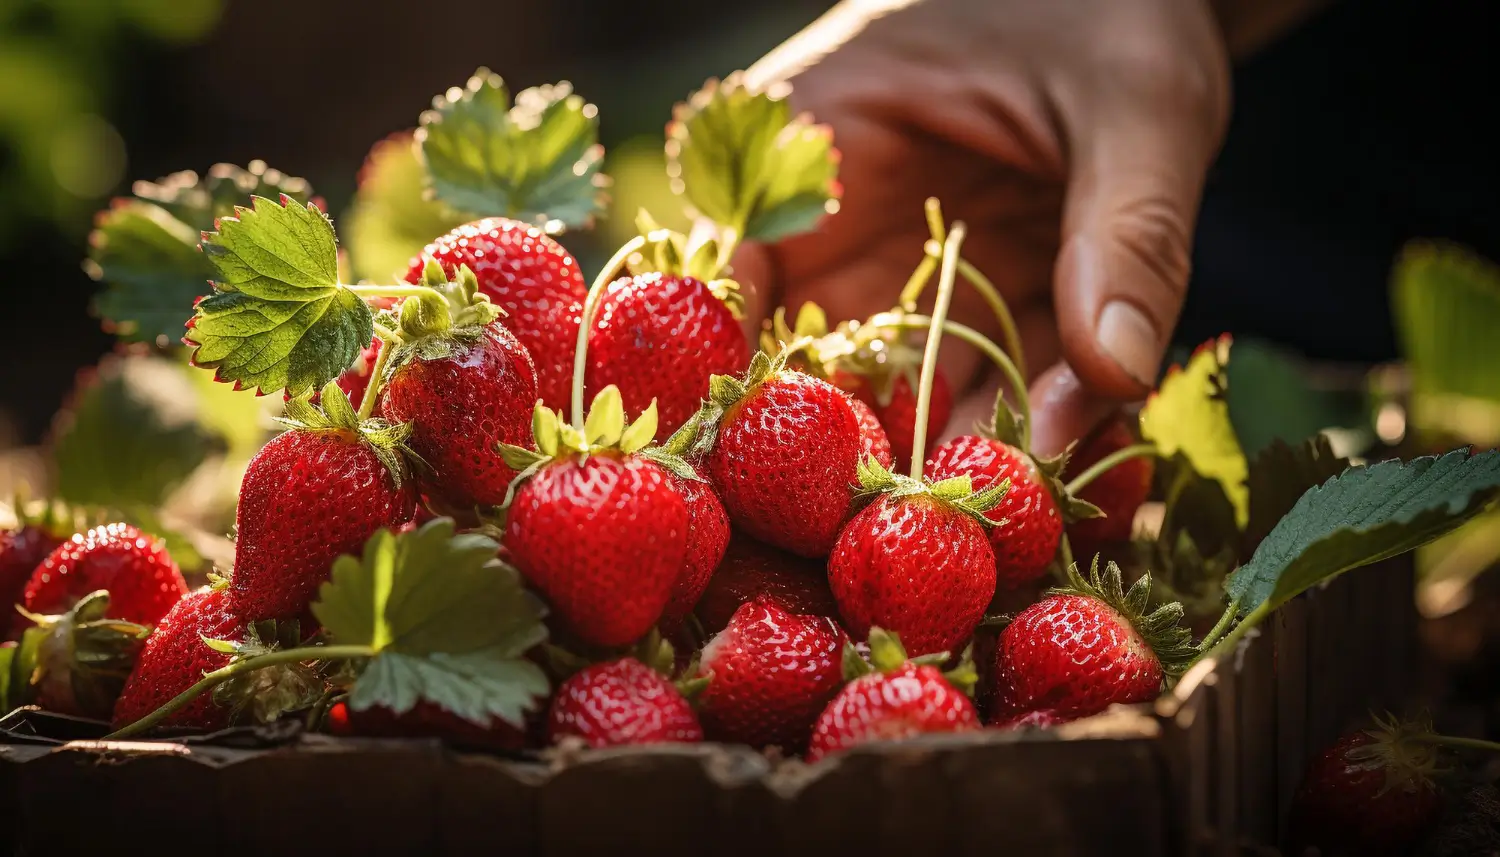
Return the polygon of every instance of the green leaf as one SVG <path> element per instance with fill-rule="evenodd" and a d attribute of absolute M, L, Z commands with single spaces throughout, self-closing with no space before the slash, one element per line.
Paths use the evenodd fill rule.
<path fill-rule="evenodd" d="M 11 671 L 17 651 L 17 645 L 0 645 L 0 709 L 8 713 L 23 703 L 12 697 L 12 686 Z"/>
<path fill-rule="evenodd" d="M 219 232 L 205 234 L 202 247 L 219 274 L 215 294 L 201 301 L 186 340 L 195 346 L 194 364 L 216 370 L 215 378 L 266 392 L 285 390 L 296 396 L 322 387 L 351 365 L 373 336 L 373 315 L 362 299 L 338 283 L 337 244 L 332 225 L 317 207 L 286 201 L 283 205 L 257 196 L 249 209 L 236 209 L 237 217 L 222 218 Z"/>
<path fill-rule="evenodd" d="M 254 160 L 245 167 L 224 163 L 214 164 L 201 179 L 196 172 L 189 170 L 174 173 L 155 182 L 137 181 L 132 188 L 134 195 L 159 207 L 191 229 L 193 234 L 192 244 L 198 244 L 198 233 L 214 229 L 217 218 L 233 215 L 235 207 L 246 205 L 255 196 L 274 198 L 285 196 L 302 203 L 313 201 L 313 191 L 305 179 L 288 175 L 268 166 L 264 161 Z"/>
<path fill-rule="evenodd" d="M 1395 460 L 1354 468 L 1305 493 L 1263 540 L 1250 560 L 1229 578 L 1226 588 L 1243 610 L 1272 610 L 1309 588 L 1346 571 L 1409 551 L 1450 531 L 1479 513 L 1500 494 L 1500 451 L 1490 451 L 1470 457 L 1466 447 L 1440 456 L 1421 457 L 1408 463 Z"/>
<path fill-rule="evenodd" d="M 1327 436 L 1317 435 L 1295 446 L 1276 439 L 1255 457 L 1249 467 L 1249 519 L 1245 530 L 1241 555 L 1248 558 L 1271 531 L 1308 490 L 1343 472 L 1349 465 L 1349 460 L 1334 454 Z"/>
<path fill-rule="evenodd" d="M 811 229 L 824 214 L 834 209 L 840 192 L 836 181 L 837 163 L 830 130 L 802 116 L 793 117 L 784 98 L 764 92 L 751 92 L 737 73 L 720 82 L 710 81 L 687 102 L 678 106 L 668 130 L 667 154 L 677 186 L 697 213 L 754 240 L 773 240 Z"/>
<path fill-rule="evenodd" d="M 454 521 L 440 517 L 409 533 L 378 532 L 367 542 L 362 558 L 340 556 L 311 610 L 337 644 L 369 645 L 377 652 L 355 686 L 351 700 L 357 709 L 379 704 L 404 713 L 420 699 L 427 699 L 475 723 L 486 723 L 494 716 L 519 725 L 520 712 L 548 690 L 543 675 L 522 656 L 546 638 L 541 602 L 524 590 L 518 573 L 497 558 L 498 545 L 486 536 L 470 533 L 454 535 Z"/>
<path fill-rule="evenodd" d="M 1231 421 L 1246 456 L 1253 458 L 1275 440 L 1296 444 L 1326 429 L 1368 426 L 1367 404 L 1364 389 L 1339 389 L 1313 385 L 1309 365 L 1297 355 L 1262 341 L 1240 338 L 1234 342 L 1233 357 L 1227 367 L 1227 400 Z"/>
<path fill-rule="evenodd" d="M 484 216 L 504 216 L 539 224 L 556 221 L 572 227 L 589 223 L 601 201 L 603 147 L 598 145 L 597 109 L 575 94 L 566 82 L 521 91 L 512 106 L 502 78 L 481 67 L 462 89 L 454 88 L 434 99 L 433 108 L 423 114 L 416 137 L 435 197 L 456 209 Z"/>
<path fill-rule="evenodd" d="M 135 200 L 121 200 L 100 215 L 90 239 L 90 256 L 83 267 L 92 278 L 106 284 L 106 289 L 95 299 L 94 309 L 114 333 L 130 341 L 178 341 L 184 335 L 194 300 L 210 291 L 211 264 L 197 248 L 198 233 L 157 206 Z"/>
<path fill-rule="evenodd" d="M 1235 510 L 1238 526 L 1244 526 L 1248 516 L 1247 463 L 1233 428 L 1225 395 L 1227 377 L 1225 372 L 1231 341 L 1227 335 L 1199 346 L 1185 366 L 1173 366 L 1148 400 L 1141 413 L 1141 427 L 1144 438 L 1156 445 L 1163 459 L 1180 453 L 1199 474 L 1219 482 Z"/>
<path fill-rule="evenodd" d="M 385 280 L 399 279 L 404 276 L 411 261 L 431 240 L 474 218 L 425 195 L 426 170 L 416 150 L 412 133 L 408 131 L 391 136 L 372 147 L 359 174 L 358 185 L 351 207 L 340 219 L 342 233 L 355 277 Z"/>

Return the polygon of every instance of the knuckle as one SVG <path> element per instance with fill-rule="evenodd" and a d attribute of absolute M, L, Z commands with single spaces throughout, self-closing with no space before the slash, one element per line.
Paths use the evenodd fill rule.
<path fill-rule="evenodd" d="M 1150 270 L 1179 297 L 1185 292 L 1191 269 L 1190 232 L 1186 214 L 1177 206 L 1161 196 L 1147 195 L 1132 198 L 1113 213 L 1112 236 L 1122 252 Z"/>

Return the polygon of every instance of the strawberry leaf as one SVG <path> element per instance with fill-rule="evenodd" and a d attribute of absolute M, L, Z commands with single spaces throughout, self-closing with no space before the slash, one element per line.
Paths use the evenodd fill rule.
<path fill-rule="evenodd" d="M 263 161 L 255 160 L 244 168 L 228 163 L 214 164 L 201 179 L 196 172 L 189 170 L 174 173 L 155 182 L 138 181 L 131 187 L 135 196 L 164 210 L 171 216 L 190 227 L 194 234 L 191 244 L 197 245 L 197 233 L 213 229 L 216 219 L 233 215 L 235 207 L 245 205 L 255 196 L 274 198 L 285 196 L 304 204 L 313 200 L 312 189 L 305 179 L 288 175 L 268 166 Z"/>
<path fill-rule="evenodd" d="M 94 310 L 119 337 L 132 341 L 178 340 L 182 335 L 196 299 L 210 291 L 209 281 L 214 271 L 205 256 L 197 250 L 198 233 L 160 207 L 136 200 L 121 200 L 100 215 L 90 239 L 90 256 L 83 267 L 92 278 L 106 284 L 106 289 L 95 299 Z"/>
<path fill-rule="evenodd" d="M 1184 367 L 1173 366 L 1141 411 L 1142 436 L 1157 447 L 1163 459 L 1180 454 L 1198 474 L 1219 482 L 1234 508 L 1237 526 L 1244 527 L 1248 516 L 1247 463 L 1233 427 L 1225 394 L 1227 383 L 1226 368 L 1231 341 L 1227 335 L 1200 346 Z"/>
<path fill-rule="evenodd" d="M 312 610 L 336 644 L 368 645 L 377 651 L 351 690 L 350 704 L 360 710 L 379 705 L 404 714 L 420 700 L 428 700 L 471 722 L 487 724 L 495 717 L 520 726 L 525 712 L 549 690 L 544 673 L 523 654 L 546 639 L 541 602 L 523 589 L 519 574 L 496 557 L 498 545 L 487 536 L 471 533 L 455 535 L 453 520 L 440 517 L 409 533 L 378 532 L 366 544 L 362 557 L 339 557 Z"/>
<path fill-rule="evenodd" d="M 1435 456 L 1354 467 L 1306 492 L 1261 542 L 1250 560 L 1229 577 L 1225 587 L 1243 611 L 1267 612 L 1317 584 L 1350 570 L 1409 551 L 1450 531 L 1479 513 L 1500 494 L 1500 451 L 1490 451 L 1470 457 L 1466 448 Z"/>
<path fill-rule="evenodd" d="M 1303 494 L 1344 471 L 1350 462 L 1334 453 L 1327 437 L 1320 434 L 1294 446 L 1276 439 L 1255 457 L 1249 468 L 1249 517 L 1243 540 L 1242 555 L 1248 558 L 1280 520 L 1292 509 Z"/>
<path fill-rule="evenodd" d="M 782 96 L 749 90 L 738 73 L 720 82 L 711 80 L 685 104 L 678 105 L 668 131 L 669 172 L 678 178 L 674 186 L 698 213 L 750 239 L 773 240 L 811 229 L 824 214 L 835 210 L 840 190 L 836 180 L 837 158 L 829 128 L 813 124 L 807 116 L 792 117 L 789 106 Z"/>
<path fill-rule="evenodd" d="M 317 207 L 284 198 L 281 204 L 256 196 L 250 208 L 235 208 L 236 216 L 221 219 L 218 232 L 204 234 L 202 248 L 219 274 L 215 293 L 201 301 L 185 340 L 194 347 L 194 364 L 215 369 L 215 378 L 266 392 L 288 390 L 294 397 L 322 387 L 351 365 L 373 336 L 373 314 L 361 298 L 339 284 L 336 237 L 331 223 Z"/>
<path fill-rule="evenodd" d="M 433 195 L 454 208 L 484 216 L 503 216 L 539 224 L 556 221 L 571 227 L 588 224 L 602 201 L 600 189 L 606 181 L 599 171 L 604 153 L 598 139 L 597 109 L 575 94 L 567 82 L 525 90 L 517 95 L 513 107 L 502 78 L 481 67 L 462 89 L 456 87 L 434 99 L 433 108 L 422 114 L 416 139 L 426 166 Z"/>

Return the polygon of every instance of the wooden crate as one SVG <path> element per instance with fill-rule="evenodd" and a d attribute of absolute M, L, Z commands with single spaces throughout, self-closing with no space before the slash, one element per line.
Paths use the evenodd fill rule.
<path fill-rule="evenodd" d="M 1398 705 L 1413 670 L 1415 627 L 1410 559 L 1400 558 L 1346 576 L 1293 602 L 1230 658 L 1200 663 L 1155 705 L 1118 709 L 1047 732 L 987 732 L 862 748 L 817 766 L 774 762 L 746 749 L 717 746 L 619 749 L 527 762 L 453 751 L 435 742 L 358 740 L 302 735 L 270 748 L 139 742 L 8 743 L 0 747 L 0 837 L 10 837 L 14 854 L 162 853 L 163 842 L 188 842 L 219 855 L 421 854 L 426 855 L 595 853 L 825 855 L 833 845 L 841 852 L 907 857 L 913 853 L 1062 855 L 1155 854 L 1201 857 L 1247 854 L 1275 842 L 1307 757 L 1371 707 Z"/>

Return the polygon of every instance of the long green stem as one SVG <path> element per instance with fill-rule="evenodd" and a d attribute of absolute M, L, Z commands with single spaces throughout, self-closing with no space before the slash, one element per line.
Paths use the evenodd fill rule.
<path fill-rule="evenodd" d="M 1117 450 L 1102 458 L 1065 485 L 1067 493 L 1074 496 L 1102 475 L 1125 461 L 1157 455 L 1157 448 L 1150 444 L 1134 444 Z"/>
<path fill-rule="evenodd" d="M 1429 733 L 1410 735 L 1412 739 L 1430 744 L 1458 749 L 1471 749 L 1500 752 L 1500 742 L 1454 736 L 1441 735 Z"/>
<path fill-rule="evenodd" d="M 1198 651 L 1203 652 L 1212 649 L 1231 627 L 1238 612 L 1238 600 L 1231 602 L 1213 627 L 1198 644 Z"/>
<path fill-rule="evenodd" d="M 377 652 L 372 647 L 351 645 L 303 647 L 271 652 L 234 663 L 206 674 L 197 682 L 148 715 L 106 736 L 106 740 L 121 739 L 148 731 L 207 691 L 227 680 L 252 671 L 278 665 L 315 660 L 348 659 L 371 657 Z"/>
<path fill-rule="evenodd" d="M 1016 401 L 1023 420 L 1022 431 L 1022 444 L 1029 450 L 1030 438 L 1030 415 L 1029 400 L 1023 378 L 1007 354 L 984 335 L 973 329 L 950 320 L 943 323 L 942 328 L 944 333 L 966 342 L 982 352 L 998 367 L 1016 391 Z M 932 318 L 916 314 L 882 313 L 870 318 L 871 325 L 896 329 L 927 329 Z"/>
<path fill-rule="evenodd" d="M 390 286 L 384 285 L 349 285 L 344 287 L 350 291 L 362 297 L 399 297 L 430 296 L 442 300 L 446 305 L 447 299 L 441 293 L 427 286 L 413 285 Z"/>
<path fill-rule="evenodd" d="M 913 431 L 913 447 L 909 475 L 916 480 L 921 480 L 925 460 L 929 410 L 944 326 L 951 304 L 957 273 L 958 255 L 967 230 L 962 222 L 956 222 L 949 233 L 943 248 L 938 290 L 925 344 L 920 376 Z"/>
<path fill-rule="evenodd" d="M 588 340 L 595 310 L 606 288 L 626 262 L 631 255 L 641 250 L 647 243 L 647 236 L 637 236 L 621 247 L 609 260 L 590 286 L 582 309 L 580 325 L 575 352 L 571 405 L 572 425 L 580 433 L 584 430 L 585 407 L 585 374 Z"/>
<path fill-rule="evenodd" d="M 915 312 L 917 308 L 917 300 L 937 269 L 941 255 L 940 251 L 936 253 L 930 252 L 924 252 L 924 257 L 915 269 L 900 293 L 897 305 L 906 312 Z M 933 242 L 928 242 L 929 251 Z"/>
<path fill-rule="evenodd" d="M 1270 605 L 1270 601 L 1266 601 L 1257 606 L 1237 624 L 1232 627 L 1218 642 L 1209 647 L 1204 647 L 1202 653 L 1197 660 L 1219 651 L 1228 652 L 1232 651 L 1245 636 L 1274 612 Z M 1232 604 L 1225 612 L 1237 611 L 1237 606 Z"/>
<path fill-rule="evenodd" d="M 1060 536 L 1057 554 L 1060 564 L 1058 568 L 1061 573 L 1058 578 L 1065 587 L 1068 583 L 1068 569 L 1074 564 L 1075 560 L 1067 533 L 1063 532 Z"/>
<path fill-rule="evenodd" d="M 966 260 L 959 259 L 959 273 L 974 287 L 989 306 L 1001 328 L 1004 347 L 1015 363 L 1022 377 L 1026 377 L 1026 364 L 1018 328 L 1006 302 L 991 280 L 975 266 Z"/>
<path fill-rule="evenodd" d="M 381 347 L 370 370 L 370 376 L 358 412 L 358 420 L 363 421 L 371 417 L 377 396 L 384 382 L 385 369 L 392 354 L 399 345 L 399 338 L 393 333 L 382 326 L 377 325 L 376 333 L 381 339 Z"/>

